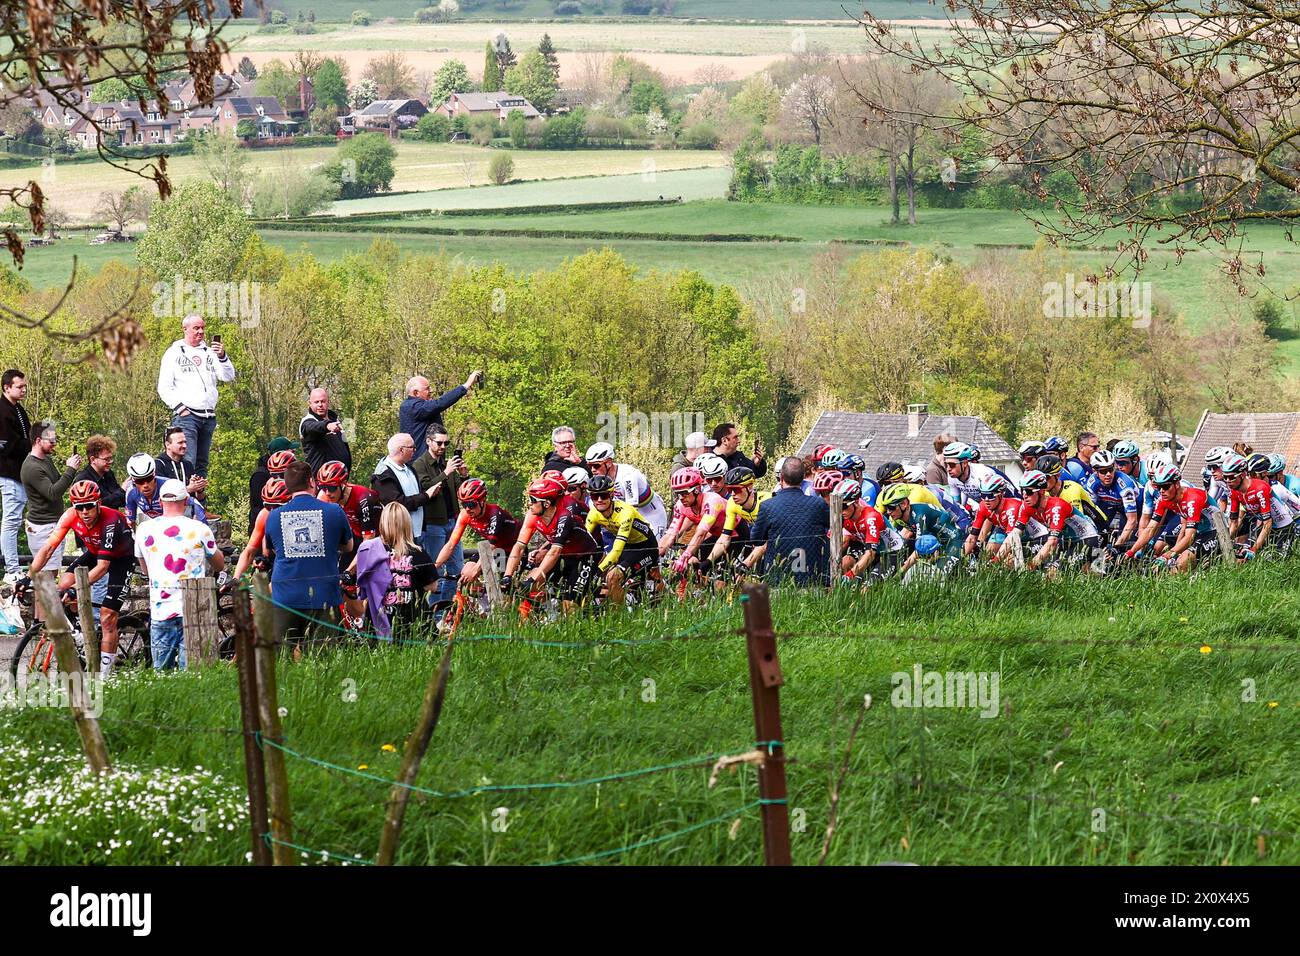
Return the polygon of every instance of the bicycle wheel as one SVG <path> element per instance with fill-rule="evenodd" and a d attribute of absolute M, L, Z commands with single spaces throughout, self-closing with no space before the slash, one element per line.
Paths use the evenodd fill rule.
<path fill-rule="evenodd" d="M 119 619 L 118 626 L 119 637 L 117 661 L 119 667 L 139 667 L 147 669 L 152 667 L 150 619 L 128 615 Z"/>
<path fill-rule="evenodd" d="M 11 659 L 10 666 L 11 677 L 15 687 L 26 687 L 29 674 L 36 673 L 48 678 L 57 674 L 58 668 L 57 659 L 54 653 L 54 643 L 46 634 L 43 622 L 36 622 L 29 627 L 20 640 Z"/>

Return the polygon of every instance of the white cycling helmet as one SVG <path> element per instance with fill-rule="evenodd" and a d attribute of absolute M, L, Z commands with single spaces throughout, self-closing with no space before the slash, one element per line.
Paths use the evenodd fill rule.
<path fill-rule="evenodd" d="M 904 476 L 906 481 L 910 483 L 921 484 L 925 484 L 925 470 L 919 465 L 904 466 Z"/>
<path fill-rule="evenodd" d="M 1206 464 L 1212 467 L 1218 466 L 1221 467 L 1226 460 L 1235 453 L 1230 447 L 1222 446 L 1216 446 L 1207 451 L 1205 458 Z"/>
<path fill-rule="evenodd" d="M 1156 469 L 1163 465 L 1172 464 L 1170 457 L 1165 452 L 1154 452 L 1147 457 L 1146 465 L 1148 476 L 1154 475 Z"/>
<path fill-rule="evenodd" d="M 727 461 L 720 456 L 712 454 L 706 454 L 698 457 L 693 465 L 705 479 L 725 476 L 728 469 Z"/>
<path fill-rule="evenodd" d="M 570 489 L 573 490 L 586 487 L 590 480 L 590 475 L 586 469 L 580 466 L 575 465 L 565 469 L 562 474 L 565 481 Z"/>
<path fill-rule="evenodd" d="M 588 462 L 596 463 L 611 460 L 614 456 L 614 449 L 612 445 L 606 442 L 597 442 L 588 449 L 585 457 Z"/>
<path fill-rule="evenodd" d="M 130 457 L 127 463 L 127 474 L 132 479 L 141 479 L 155 476 L 156 470 L 155 458 L 146 453 L 136 453 Z"/>
<path fill-rule="evenodd" d="M 1109 451 L 1102 449 L 1094 453 L 1090 461 L 1090 464 L 1094 469 L 1107 468 L 1115 466 L 1115 456 Z"/>

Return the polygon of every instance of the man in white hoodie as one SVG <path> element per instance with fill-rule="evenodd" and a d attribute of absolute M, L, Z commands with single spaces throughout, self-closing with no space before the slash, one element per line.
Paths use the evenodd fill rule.
<path fill-rule="evenodd" d="M 209 454 L 216 425 L 216 405 L 218 397 L 218 383 L 234 381 L 235 370 L 220 341 L 215 341 L 210 345 L 204 342 L 205 323 L 202 315 L 190 314 L 182 323 L 183 337 L 172 343 L 162 356 L 157 390 L 161 400 L 174 412 L 171 424 L 185 431 L 187 449 L 184 456 L 194 473 L 206 478 L 208 474 Z"/>

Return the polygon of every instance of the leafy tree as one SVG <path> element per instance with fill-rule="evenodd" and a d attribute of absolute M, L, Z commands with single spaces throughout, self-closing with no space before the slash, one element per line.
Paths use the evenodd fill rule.
<path fill-rule="evenodd" d="M 240 61 L 237 70 L 245 79 L 254 80 L 258 77 L 258 72 L 256 67 L 252 60 L 247 56 L 243 56 Z"/>
<path fill-rule="evenodd" d="M 362 78 L 352 87 L 348 104 L 355 110 L 360 110 L 380 98 L 376 83 L 372 79 Z"/>
<path fill-rule="evenodd" d="M 90 95 L 92 102 L 105 103 L 131 99 L 135 99 L 135 95 L 124 81 L 115 77 L 103 80 L 95 84 Z"/>
<path fill-rule="evenodd" d="M 298 79 L 288 65 L 278 59 L 267 61 L 264 65 L 255 82 L 255 95 L 275 97 L 283 106 L 287 104 L 291 97 L 296 98 L 298 94 Z"/>
<path fill-rule="evenodd" d="M 371 19 L 371 15 L 369 11 L 363 9 L 353 10 L 351 17 L 351 25 L 356 26 L 369 26 Z"/>
<path fill-rule="evenodd" d="M 371 79 L 375 84 L 380 99 L 412 98 L 419 92 L 416 73 L 405 55 L 399 52 L 392 51 L 368 61 L 362 75 L 363 79 Z"/>
<path fill-rule="evenodd" d="M 253 191 L 252 216 L 259 218 L 293 218 L 307 216 L 326 208 L 338 197 L 341 188 L 319 170 L 307 170 L 300 164 L 285 158 L 279 165 L 263 173 Z"/>
<path fill-rule="evenodd" d="M 102 192 L 95 212 L 114 224 L 120 232 L 124 232 L 131 221 L 142 220 L 147 216 L 149 200 L 139 185 L 129 187 L 120 193 L 109 191 Z"/>
<path fill-rule="evenodd" d="M 498 153 L 488 163 L 488 175 L 492 182 L 498 185 L 506 184 L 513 179 L 515 170 L 513 159 L 508 153 Z"/>
<path fill-rule="evenodd" d="M 541 112 L 548 111 L 558 90 L 557 82 L 542 54 L 535 49 L 526 54 L 522 61 L 508 71 L 505 77 L 505 88 L 508 92 L 523 96 L 527 99 Z"/>
<path fill-rule="evenodd" d="M 667 96 L 662 86 L 652 81 L 641 81 L 633 84 L 629 96 L 629 109 L 634 114 L 648 114 L 651 110 L 656 108 L 662 113 L 666 113 L 668 109 Z"/>
<path fill-rule="evenodd" d="M 496 53 L 490 40 L 486 45 L 482 86 L 483 92 L 494 92 L 502 89 L 502 76 Z"/>
<path fill-rule="evenodd" d="M 196 139 L 195 155 L 204 171 L 223 193 L 242 209 L 246 205 L 248 187 L 251 177 L 248 168 L 250 162 L 248 150 L 241 148 L 237 137 L 229 133 L 221 133 L 212 131 Z"/>
<path fill-rule="evenodd" d="M 345 140 L 339 148 L 337 159 L 325 168 L 325 174 L 331 181 L 339 186 L 341 198 L 346 199 L 368 196 L 377 192 L 389 190 L 395 173 L 394 161 L 396 157 L 395 147 L 387 137 L 380 133 L 364 133 Z"/>
<path fill-rule="evenodd" d="M 562 149 L 575 148 L 583 143 L 586 132 L 586 115 L 584 110 L 579 109 L 565 115 L 559 115 L 548 118 L 542 130 L 542 146 L 548 149 Z"/>
<path fill-rule="evenodd" d="M 497 134 L 498 124 L 496 117 L 489 115 L 481 115 L 470 118 L 468 127 L 471 138 L 474 143 L 481 146 L 487 146 Z"/>
<path fill-rule="evenodd" d="M 461 60 L 450 60 L 442 65 L 434 74 L 431 84 L 428 101 L 431 109 L 440 105 L 453 93 L 470 91 L 474 87 L 466 66 Z"/>
<path fill-rule="evenodd" d="M 309 114 L 310 129 L 313 133 L 323 135 L 333 135 L 337 128 L 339 109 L 333 105 L 315 107 Z"/>
<path fill-rule="evenodd" d="M 235 135 L 238 139 L 245 140 L 255 138 L 257 134 L 257 125 L 252 119 L 240 119 L 236 125 L 235 131 Z"/>
<path fill-rule="evenodd" d="M 511 47 L 508 37 L 500 31 L 495 39 L 497 43 L 496 55 L 499 72 L 503 78 L 512 67 L 516 65 L 517 58 Z"/>
<path fill-rule="evenodd" d="M 312 76 L 313 90 L 317 106 L 332 106 L 341 110 L 347 107 L 347 89 L 346 80 L 337 62 L 332 59 L 325 59 L 316 69 Z"/>
<path fill-rule="evenodd" d="M 763 126 L 773 121 L 779 112 L 781 100 L 780 92 L 766 72 L 755 75 L 748 80 L 732 100 L 731 108 L 734 113 L 747 119 L 759 126 Z"/>
<path fill-rule="evenodd" d="M 417 137 L 422 140 L 430 142 L 446 142 L 451 132 L 451 122 L 449 118 L 442 114 L 434 112 L 429 112 L 422 116 L 417 123 L 415 129 Z"/>
<path fill-rule="evenodd" d="M 521 149 L 527 147 L 527 140 L 528 126 L 527 121 L 522 110 L 514 109 L 507 116 L 506 125 L 513 147 Z"/>
<path fill-rule="evenodd" d="M 137 257 L 140 265 L 155 277 L 166 280 L 178 274 L 188 281 L 228 281 L 235 277 L 246 247 L 256 237 L 248 218 L 235 202 L 213 183 L 191 182 L 182 186 L 166 200 L 155 203 L 151 213 L 150 227 L 137 244 Z"/>

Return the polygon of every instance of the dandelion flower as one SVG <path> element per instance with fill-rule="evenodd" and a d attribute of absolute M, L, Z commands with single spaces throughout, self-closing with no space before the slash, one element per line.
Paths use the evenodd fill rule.
<path fill-rule="evenodd" d="M 396 747 L 391 744 L 387 743 L 381 746 L 382 751 L 391 753 L 396 752 Z"/>
<path fill-rule="evenodd" d="M 1202 645 L 1200 648 L 1200 652 L 1203 654 L 1209 654 L 1212 650 L 1211 646 L 1207 645 Z"/>
<path fill-rule="evenodd" d="M 360 770 L 368 770 L 369 766 L 366 764 L 360 764 L 357 769 Z"/>
<path fill-rule="evenodd" d="M 1279 705 L 1279 701 L 1268 701 L 1267 705 L 1269 709 L 1276 709 Z"/>

